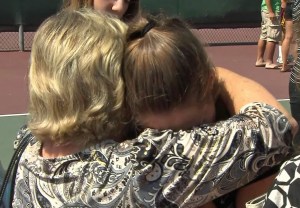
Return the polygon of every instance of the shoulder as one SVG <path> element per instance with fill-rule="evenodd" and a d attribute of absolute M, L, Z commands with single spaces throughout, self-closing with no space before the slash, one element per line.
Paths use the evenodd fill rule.
<path fill-rule="evenodd" d="M 18 130 L 17 135 L 14 141 L 14 149 L 17 149 L 21 142 L 25 140 L 23 139 L 30 140 L 34 138 L 34 137 L 31 132 L 28 128 L 28 127 L 26 124 L 24 125 Z"/>

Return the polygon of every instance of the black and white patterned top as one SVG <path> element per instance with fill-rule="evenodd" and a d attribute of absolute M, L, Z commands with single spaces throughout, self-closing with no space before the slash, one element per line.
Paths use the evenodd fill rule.
<path fill-rule="evenodd" d="M 294 83 L 300 84 L 300 44 L 300 27 L 300 0 L 294 0 L 293 5 L 293 17 L 294 29 L 296 36 L 298 45 L 297 52 L 297 58 L 291 72 L 290 80 L 293 84 Z"/>
<path fill-rule="evenodd" d="M 299 11 L 300 7 L 300 0 L 294 0 L 293 3 L 293 21 L 298 21 L 300 18 L 300 9 Z"/>
<path fill-rule="evenodd" d="M 33 138 L 20 159 L 16 180 L 13 207 L 107 207 L 118 207 L 122 208 L 139 207 L 197 207 L 248 183 L 282 161 L 289 153 L 291 149 L 291 138 L 290 125 L 286 117 L 276 109 L 268 105 L 260 103 L 252 103 L 241 109 L 240 114 L 225 121 L 193 128 L 192 130 L 175 132 L 170 130 L 161 131 L 150 129 L 145 130 L 138 138 L 120 143 L 112 141 L 104 141 L 75 154 L 53 159 L 45 159 L 40 156 L 41 144 Z M 20 130 L 18 138 L 20 138 L 28 130 Z"/>
<path fill-rule="evenodd" d="M 264 207 L 267 208 L 300 208 L 300 199 L 299 195 L 300 187 L 300 155 L 299 155 L 285 162 L 281 167 L 280 173 L 276 177 L 274 184 L 272 188 L 269 192 L 266 199 Z"/>

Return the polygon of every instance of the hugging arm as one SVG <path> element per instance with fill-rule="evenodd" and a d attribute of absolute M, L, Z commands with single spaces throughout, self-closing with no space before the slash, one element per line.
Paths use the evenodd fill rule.
<path fill-rule="evenodd" d="M 200 206 L 218 197 L 235 190 L 253 180 L 265 171 L 278 164 L 289 154 L 291 146 L 291 127 L 287 118 L 274 107 L 261 103 L 252 103 L 242 108 L 239 114 L 227 120 L 218 122 L 215 124 L 204 125 L 196 127 L 189 131 L 183 131 L 175 132 L 170 130 L 162 131 L 150 129 L 145 130 L 137 139 L 134 143 L 135 151 L 133 155 L 133 168 L 136 173 L 135 179 L 140 186 L 137 190 L 136 195 L 145 194 L 145 187 L 155 187 L 148 190 L 149 197 L 155 195 L 155 203 L 156 207 L 163 207 L 167 203 L 182 206 Z"/>
<path fill-rule="evenodd" d="M 261 103 L 252 103 L 242 108 L 239 114 L 226 120 L 212 124 L 199 126 L 187 131 L 180 131 L 147 129 L 135 139 L 117 143 L 111 140 L 105 140 L 73 156 L 58 160 L 40 160 L 38 153 L 41 144 L 33 138 L 23 154 L 25 158 L 20 160 L 20 164 L 23 168 L 19 172 L 18 176 L 24 178 L 17 181 L 23 186 L 16 185 L 18 191 L 16 195 L 23 193 L 26 186 L 26 193 L 30 194 L 29 180 L 34 184 L 39 184 L 39 179 L 32 174 L 38 174 L 36 166 L 54 168 L 56 179 L 51 175 L 51 179 L 56 181 L 47 184 L 48 190 L 54 190 L 52 201 L 57 202 L 65 191 L 80 185 L 85 188 L 77 189 L 72 199 L 81 201 L 89 198 L 81 197 L 92 195 L 92 203 L 98 207 L 198 207 L 218 197 L 235 190 L 253 180 L 274 166 L 278 165 L 289 153 L 291 148 L 291 139 L 290 124 L 285 116 L 274 107 Z M 70 185 L 64 184 L 66 188 L 61 189 L 61 183 L 55 183 L 65 179 L 67 175 Z M 32 189 L 34 193 L 38 185 L 33 185 Z M 43 181 L 47 174 L 41 175 Z M 75 204 L 69 199 L 67 203 Z M 23 175 L 29 173 L 29 178 Z M 70 169 L 70 157 L 72 164 Z M 42 186 L 38 193 L 42 190 Z"/>
<path fill-rule="evenodd" d="M 293 135 L 296 131 L 297 133 L 298 125 L 295 120 L 291 115 L 276 99 L 272 94 L 261 85 L 253 80 L 242 76 L 227 69 L 219 67 L 217 67 L 218 76 L 220 81 L 223 83 L 221 89 L 220 93 L 223 100 L 231 115 L 234 115 L 238 113 L 241 107 L 249 103 L 254 102 L 263 102 L 273 106 L 280 110 L 288 119 L 292 127 Z"/>

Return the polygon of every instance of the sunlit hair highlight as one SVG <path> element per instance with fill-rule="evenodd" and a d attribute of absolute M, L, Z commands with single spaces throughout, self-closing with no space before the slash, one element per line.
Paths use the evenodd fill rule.
<path fill-rule="evenodd" d="M 50 139 L 62 144 L 73 140 L 79 143 L 87 143 L 113 136 L 118 136 L 121 130 L 122 112 L 124 97 L 124 86 L 120 71 L 123 55 L 127 26 L 121 21 L 106 14 L 102 14 L 89 9 L 83 9 L 79 11 L 63 11 L 47 19 L 36 32 L 33 42 L 31 56 L 31 63 L 29 75 L 29 92 L 30 96 L 29 105 L 30 120 L 29 126 L 35 136 L 41 140 Z"/>

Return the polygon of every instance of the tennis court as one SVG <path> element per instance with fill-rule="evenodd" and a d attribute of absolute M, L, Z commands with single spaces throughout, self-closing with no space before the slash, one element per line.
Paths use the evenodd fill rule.
<path fill-rule="evenodd" d="M 26 122 L 26 118 L 28 101 L 27 76 L 30 53 L 29 51 L 25 52 L 13 51 L 15 52 L 0 52 L 0 85 L 1 89 L 0 94 L 1 99 L 0 112 L 0 143 L 0 158 L 5 168 L 7 167 L 9 158 L 11 157 L 13 145 L 13 140 L 19 127 Z M 212 46 L 206 48 L 209 54 L 216 66 L 221 66 L 232 70 L 245 76 L 255 80 L 264 86 L 278 99 L 283 99 L 283 103 L 289 110 L 288 93 L 288 83 L 290 72 L 282 73 L 277 70 L 268 70 L 264 68 L 258 68 L 254 66 L 256 54 L 256 45 L 237 45 L 235 46 Z"/>

